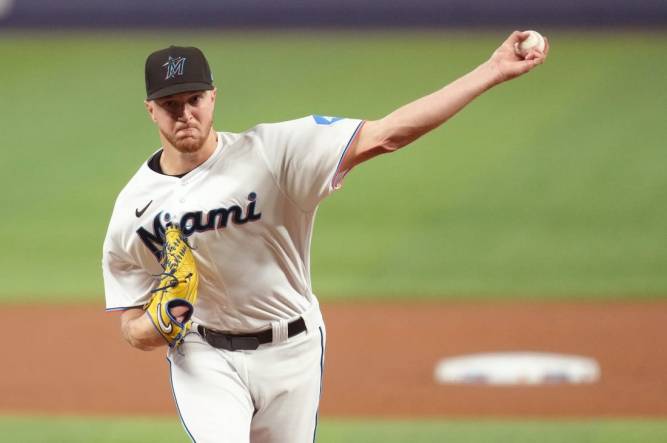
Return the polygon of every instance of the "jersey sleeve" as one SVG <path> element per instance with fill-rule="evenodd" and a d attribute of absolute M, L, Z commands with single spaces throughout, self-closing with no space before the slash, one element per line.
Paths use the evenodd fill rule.
<path fill-rule="evenodd" d="M 144 269 L 134 263 L 130 256 L 116 243 L 119 239 L 113 237 L 111 225 L 103 246 L 102 267 L 107 311 L 124 309 L 141 306 L 148 302 L 156 279 Z"/>
<path fill-rule="evenodd" d="M 341 161 L 347 149 L 352 142 L 363 122 L 357 119 L 349 119 L 313 115 L 299 119 L 280 123 L 261 125 L 258 129 L 259 136 L 263 139 L 261 145 L 269 167 L 282 189 L 292 201 L 304 211 L 313 211 L 318 203 L 342 185 L 342 181 L 347 171 L 340 170 Z"/>

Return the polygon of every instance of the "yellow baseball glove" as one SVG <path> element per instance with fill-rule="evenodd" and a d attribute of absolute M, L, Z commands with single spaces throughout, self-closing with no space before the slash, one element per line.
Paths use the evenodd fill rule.
<path fill-rule="evenodd" d="M 152 291 L 153 295 L 150 301 L 145 305 L 144 309 L 158 331 L 165 339 L 171 347 L 178 346 L 190 328 L 192 323 L 193 306 L 197 298 L 198 280 L 198 274 L 195 261 L 192 252 L 181 231 L 176 225 L 168 225 L 165 231 L 165 240 L 161 262 L 164 272 L 159 275 L 160 281 L 157 287 Z"/>

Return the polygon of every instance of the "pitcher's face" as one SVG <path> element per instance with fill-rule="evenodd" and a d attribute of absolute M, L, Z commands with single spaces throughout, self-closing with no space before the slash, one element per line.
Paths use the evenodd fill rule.
<path fill-rule="evenodd" d="M 158 127 L 160 134 L 175 148 L 179 151 L 185 153 L 195 152 L 202 148 L 212 128 L 216 93 L 216 89 L 211 90 L 186 92 L 160 98 L 150 101 L 146 101 L 146 107 L 152 119 Z"/>

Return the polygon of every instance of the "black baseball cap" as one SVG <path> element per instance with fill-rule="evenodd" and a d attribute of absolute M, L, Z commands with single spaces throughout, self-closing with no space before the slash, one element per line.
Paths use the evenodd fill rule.
<path fill-rule="evenodd" d="M 213 90 L 212 77 L 209 65 L 202 51 L 195 47 L 187 47 L 172 46 L 153 52 L 147 57 L 145 67 L 145 77 L 147 100 L 151 100 L 179 93 L 192 91 Z"/>

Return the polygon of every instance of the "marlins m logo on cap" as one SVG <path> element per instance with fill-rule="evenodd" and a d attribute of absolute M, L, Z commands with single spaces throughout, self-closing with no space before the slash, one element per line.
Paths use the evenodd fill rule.
<path fill-rule="evenodd" d="M 147 57 L 145 67 L 145 77 L 147 100 L 151 100 L 185 92 L 213 90 L 212 77 L 209 65 L 202 51 L 195 47 L 170 46 L 170 47 L 155 51 Z M 184 68 L 187 62 L 187 70 Z"/>
<path fill-rule="evenodd" d="M 169 56 L 167 62 L 162 65 L 162 66 L 167 68 L 165 80 L 168 80 L 175 77 L 176 75 L 183 76 L 184 66 L 187 59 L 184 57 L 172 58 L 174 57 Z"/>

